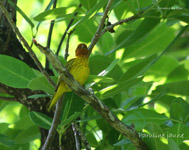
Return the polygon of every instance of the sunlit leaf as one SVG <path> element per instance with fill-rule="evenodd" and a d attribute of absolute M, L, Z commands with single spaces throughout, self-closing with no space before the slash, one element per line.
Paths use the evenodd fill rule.
<path fill-rule="evenodd" d="M 35 78 L 35 75 L 33 71 L 28 65 L 21 61 L 12 57 L 4 55 L 0 55 L 0 83 L 2 83 L 8 86 L 16 88 L 26 88 L 28 87 L 28 83 L 34 78 Z"/>
<path fill-rule="evenodd" d="M 156 112 L 151 110 L 143 109 L 136 109 L 134 110 L 128 111 L 124 117 L 123 122 L 129 125 L 134 124 L 135 128 L 139 131 L 143 129 L 145 125 L 146 125 L 151 122 L 155 123 L 159 125 L 163 123 L 167 120 L 169 119 L 164 115 L 163 114 L 159 114 Z"/>
<path fill-rule="evenodd" d="M 48 93 L 49 94 L 53 94 L 54 93 L 54 89 L 49 83 L 45 77 L 37 77 L 39 78 L 35 78 L 30 81 L 28 85 L 28 89 L 29 88 L 33 90 L 42 90 Z M 55 78 L 57 79 L 56 76 Z"/>
<path fill-rule="evenodd" d="M 139 78 L 132 79 L 119 83 L 120 84 L 115 84 L 107 87 L 99 91 L 98 94 L 100 97 L 104 99 L 110 97 L 123 91 L 127 91 L 131 86 L 133 86 L 139 82 L 144 78 L 141 77 Z"/>
<path fill-rule="evenodd" d="M 34 20 L 38 21 L 51 20 L 55 20 L 59 18 L 63 19 L 66 20 L 64 19 L 69 19 L 73 17 L 74 16 L 73 14 L 75 13 L 72 13 L 66 14 L 66 11 L 67 7 L 60 7 L 58 8 L 53 8 L 55 9 L 45 11 L 41 13 L 34 17 Z"/>

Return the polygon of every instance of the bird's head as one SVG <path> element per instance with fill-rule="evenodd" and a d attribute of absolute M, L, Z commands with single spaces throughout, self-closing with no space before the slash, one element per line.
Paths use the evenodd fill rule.
<path fill-rule="evenodd" d="M 77 57 L 88 57 L 89 56 L 89 52 L 87 47 L 86 44 L 82 44 L 84 43 L 80 44 L 79 44 L 76 49 L 75 54 Z"/>

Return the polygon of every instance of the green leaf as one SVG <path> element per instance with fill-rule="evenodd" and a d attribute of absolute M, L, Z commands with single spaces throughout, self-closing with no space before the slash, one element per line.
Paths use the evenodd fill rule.
<path fill-rule="evenodd" d="M 116 60 L 113 60 L 111 64 L 105 69 L 100 73 L 99 72 L 98 76 L 105 76 L 106 75 L 114 68 L 118 61 L 118 59 L 114 59 Z"/>
<path fill-rule="evenodd" d="M 27 129 L 32 126 L 34 125 L 30 118 L 29 117 L 27 112 L 27 115 L 26 115 L 18 120 L 14 123 L 14 129 L 17 130 L 23 130 Z"/>
<path fill-rule="evenodd" d="M 113 47 L 115 42 L 114 43 L 114 38 L 111 34 L 111 32 L 110 34 L 109 32 L 105 34 L 100 38 L 98 44 L 99 42 L 98 46 L 100 51 L 105 54 L 106 53 L 110 51 Z"/>
<path fill-rule="evenodd" d="M 84 17 L 83 17 L 72 26 L 71 26 L 70 30 L 71 30 L 77 26 L 82 23 L 86 20 L 89 20 L 90 17 L 90 19 L 104 6 L 107 2 L 107 0 L 100 0 L 95 4 L 97 5 L 95 5 L 88 11 Z"/>
<path fill-rule="evenodd" d="M 65 119 L 60 123 L 59 128 L 64 128 L 65 130 L 65 126 L 69 127 L 72 122 L 78 118 L 81 114 L 80 112 L 75 112 L 74 114 L 70 116 L 66 119 Z M 64 131 L 63 130 L 63 132 L 64 132 Z"/>
<path fill-rule="evenodd" d="M 39 128 L 35 127 L 37 126 L 33 126 L 31 127 L 26 130 L 24 130 L 18 134 L 16 138 L 14 139 L 16 143 L 21 144 L 28 143 L 33 140 L 37 138 L 39 138 L 40 135 Z"/>
<path fill-rule="evenodd" d="M 97 83 L 111 83 L 115 81 L 111 78 L 109 77 L 108 77 L 93 75 L 89 75 L 88 80 L 87 78 L 87 83 L 88 83 L 90 84 L 85 84 L 85 86 L 88 90 L 89 87 L 91 87 Z"/>
<path fill-rule="evenodd" d="M 33 18 L 34 20 L 38 21 L 51 20 L 55 20 L 59 18 L 61 18 L 61 20 L 64 19 L 62 20 L 73 18 L 74 14 L 73 16 L 74 13 L 65 14 L 66 11 L 68 7 L 61 7 L 57 8 L 53 8 L 55 9 L 45 11 L 39 14 Z"/>
<path fill-rule="evenodd" d="M 179 64 L 177 60 L 171 57 L 167 56 L 161 56 L 157 62 L 150 67 L 146 74 L 150 76 L 154 76 L 154 78 L 167 77 Z"/>
<path fill-rule="evenodd" d="M 46 11 L 50 9 L 54 2 L 54 0 L 50 0 L 50 1 L 47 6 L 45 10 Z M 37 36 L 38 30 L 41 24 L 41 21 L 37 24 L 36 29 L 36 35 L 34 36 Z"/>
<path fill-rule="evenodd" d="M 157 112 L 145 109 L 137 109 L 129 111 L 128 111 L 124 117 L 122 121 L 127 124 L 130 125 L 130 124 L 134 124 L 134 125 L 137 130 L 137 131 L 141 131 L 144 127 L 146 125 L 151 122 L 155 123 L 159 125 L 163 123 L 167 120 L 169 119 L 165 116 L 166 115 L 155 113 Z"/>
<path fill-rule="evenodd" d="M 85 108 L 85 104 L 84 100 L 74 93 L 73 92 L 69 92 L 68 94 L 67 92 L 64 98 L 64 102 L 66 102 L 63 104 L 64 108 L 62 109 L 67 109 L 67 111 L 68 115 L 66 116 L 70 116 L 74 114 L 75 112 L 79 112 L 83 111 L 84 106 Z M 67 103 L 70 103 L 69 109 L 65 108 L 67 107 L 66 104 Z"/>
<path fill-rule="evenodd" d="M 135 78 L 144 74 L 152 65 L 157 58 L 157 55 L 153 55 L 144 59 L 139 63 L 135 65 L 128 69 L 126 73 L 125 72 L 121 78 L 120 77 L 119 83 L 127 80 Z"/>
<path fill-rule="evenodd" d="M 178 121 L 182 121 L 183 123 L 189 121 L 189 111 L 188 107 L 189 109 L 189 104 L 187 102 L 180 98 L 175 99 L 171 104 L 170 113 L 170 115 L 171 119 L 178 120 Z"/>
<path fill-rule="evenodd" d="M 49 85 L 49 83 L 45 77 L 38 77 L 33 79 L 29 82 L 28 87 L 29 88 L 32 90 L 43 90 L 43 91 L 48 93 L 49 94 L 53 94 L 54 93 L 54 89 L 50 83 Z M 58 78 L 56 77 L 52 77 L 56 80 Z"/>
<path fill-rule="evenodd" d="M 108 54 L 109 54 L 117 50 L 117 49 L 124 48 L 125 48 L 133 44 L 141 39 L 150 33 L 150 31 L 154 29 L 155 28 L 158 23 L 159 25 L 160 19 L 158 18 L 145 18 L 135 31 L 136 32 L 134 32 L 129 36 L 124 38 L 126 39 L 124 40 L 119 43 L 118 44 L 112 51 L 108 52 Z"/>
<path fill-rule="evenodd" d="M 77 34 L 80 41 L 85 42 L 87 43 L 91 41 L 92 38 L 96 31 L 97 26 L 94 21 L 95 20 L 89 19 L 91 20 L 85 20 L 78 26 L 77 27 L 74 33 Z M 85 36 L 80 36 L 80 35 L 84 35 Z"/>
<path fill-rule="evenodd" d="M 182 81 L 169 83 L 162 85 L 158 86 L 156 90 L 156 92 L 161 91 L 167 89 L 169 94 L 170 93 L 176 94 L 189 96 L 189 91 L 188 93 L 189 89 L 189 82 L 187 79 L 186 81 Z"/>
<path fill-rule="evenodd" d="M 2 134 L 0 134 L 0 144 L 5 145 L 3 146 L 10 147 L 12 146 L 16 143 L 8 137 Z"/>
<path fill-rule="evenodd" d="M 153 123 L 149 123 L 145 126 L 145 130 L 149 133 L 139 133 L 139 137 L 142 138 L 147 145 L 148 148 L 154 150 L 159 150 L 160 146 L 162 150 L 167 150 L 168 148 L 168 146 L 161 141 L 161 138 L 166 138 L 165 132 L 164 134 L 162 130 L 157 124 Z"/>
<path fill-rule="evenodd" d="M 21 61 L 12 57 L 4 55 L 0 55 L 0 83 L 2 83 L 8 86 L 15 88 L 28 88 L 28 83 L 29 83 L 31 79 L 35 78 L 35 75 L 32 69 L 27 65 Z"/>
<path fill-rule="evenodd" d="M 38 98 L 49 97 L 49 95 L 45 94 L 38 94 L 34 95 L 28 96 L 28 98 Z"/>
<path fill-rule="evenodd" d="M 97 0 L 80 0 L 81 5 L 83 6 L 88 10 L 92 9 L 92 8 L 95 4 L 96 6 Z"/>
<path fill-rule="evenodd" d="M 109 97 L 114 96 L 116 94 L 120 93 L 120 92 L 129 90 L 129 88 L 133 86 L 141 81 L 142 81 L 143 77 L 139 77 L 139 78 L 132 79 L 122 82 L 121 83 L 112 85 L 101 90 L 97 93 L 100 97 L 101 99 L 105 99 Z"/>
<path fill-rule="evenodd" d="M 125 50 L 124 55 L 123 53 L 123 58 L 130 58 L 135 57 L 133 58 L 152 55 L 155 53 L 157 53 L 163 51 L 170 43 L 174 38 L 175 36 L 175 31 L 169 27 L 163 22 L 159 24 L 145 37 L 145 38 L 132 45 L 128 46 Z M 162 32 L 163 31 L 165 32 Z"/>
<path fill-rule="evenodd" d="M 176 123 L 178 124 L 175 124 L 171 127 L 167 128 L 165 131 L 167 139 L 171 139 L 172 140 L 177 144 L 179 145 L 180 144 L 184 141 L 189 139 L 189 130 L 188 125 L 180 123 Z"/>
<path fill-rule="evenodd" d="M 184 65 L 180 65 L 177 67 L 168 75 L 166 83 L 167 81 L 167 83 L 170 82 L 175 82 L 179 81 L 186 80 L 188 79 L 189 71 L 184 68 Z M 170 66 L 173 64 L 169 65 Z"/>
<path fill-rule="evenodd" d="M 30 114 L 30 119 L 31 119 L 33 123 L 42 128 L 46 129 L 50 129 L 52 121 L 52 118 L 51 118 L 44 114 L 37 112 L 30 112 L 29 116 Z"/>
<path fill-rule="evenodd" d="M 119 146 L 126 145 L 132 143 L 130 141 L 126 139 L 122 139 L 122 140 L 112 145 L 115 146 Z"/>
<path fill-rule="evenodd" d="M 110 59 L 109 58 L 104 56 L 97 55 L 92 57 L 91 57 L 89 61 L 89 65 L 91 73 L 92 74 L 97 75 L 95 74 L 99 75 L 99 73 L 107 75 L 109 77 L 113 78 L 114 81 L 119 81 L 117 80 L 121 77 L 119 76 L 122 75 L 122 71 L 120 67 L 116 64 L 118 60 L 114 60 Z"/>
<path fill-rule="evenodd" d="M 177 142 L 172 141 L 174 140 L 168 139 L 168 144 L 169 150 L 180 150 L 179 146 L 175 143 Z"/>
<path fill-rule="evenodd" d="M 72 122 L 76 120 L 87 107 L 88 106 L 84 106 L 84 102 L 80 97 L 75 94 L 71 92 L 68 93 L 67 92 L 64 98 L 64 102 L 63 106 L 64 106 L 62 115 L 61 122 L 59 126 L 60 129 L 59 129 L 61 133 L 64 133 L 67 127 L 69 127 Z"/>

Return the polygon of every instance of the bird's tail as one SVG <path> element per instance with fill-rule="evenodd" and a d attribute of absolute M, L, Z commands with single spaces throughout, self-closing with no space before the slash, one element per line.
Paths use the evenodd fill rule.
<path fill-rule="evenodd" d="M 50 101 L 48 105 L 48 112 L 50 112 L 56 103 L 60 98 L 63 94 L 65 91 L 66 93 L 66 88 L 64 83 L 63 82 L 59 82 L 61 83 L 59 84 L 55 93 L 53 97 Z"/>

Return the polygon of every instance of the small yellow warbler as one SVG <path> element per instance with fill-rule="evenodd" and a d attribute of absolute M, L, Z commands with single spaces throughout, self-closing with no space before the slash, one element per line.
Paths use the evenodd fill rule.
<path fill-rule="evenodd" d="M 66 67 L 70 73 L 75 79 L 76 80 L 82 85 L 84 84 L 88 77 L 90 70 L 89 72 L 88 61 L 89 52 L 87 46 L 84 44 L 79 44 L 75 52 L 76 58 L 74 58 L 72 59 L 67 62 Z M 62 81 L 59 81 L 56 91 L 51 101 L 50 102 L 48 109 L 48 111 L 52 111 L 51 110 L 56 103 L 65 92 L 68 92 L 72 90 L 67 86 L 65 82 L 61 80 Z"/>

